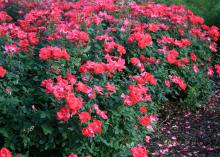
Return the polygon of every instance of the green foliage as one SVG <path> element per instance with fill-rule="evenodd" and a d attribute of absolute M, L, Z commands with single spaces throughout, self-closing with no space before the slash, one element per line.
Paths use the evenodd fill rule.
<path fill-rule="evenodd" d="M 59 157 L 74 153 L 84 156 L 89 155 L 96 157 L 125 157 L 130 155 L 130 149 L 139 144 L 145 145 L 144 137 L 153 133 L 152 129 L 156 127 L 156 120 L 150 120 L 150 129 L 139 122 L 143 116 L 154 116 L 162 103 L 172 101 L 194 108 L 200 107 L 209 97 L 212 91 L 213 83 L 207 75 L 207 67 L 211 67 L 218 62 L 219 56 L 210 51 L 209 45 L 213 43 L 212 38 L 203 40 L 188 31 L 195 26 L 188 20 L 181 24 L 159 18 L 145 17 L 139 12 L 126 7 L 120 8 L 122 4 L 115 3 L 118 12 L 110 10 L 108 5 L 100 9 L 100 14 L 107 14 L 111 15 L 99 23 L 94 22 L 99 15 L 96 6 L 89 4 L 76 7 L 76 10 L 68 8 L 69 2 L 62 6 L 57 0 L 57 3 L 37 3 L 32 6 L 21 8 L 24 13 L 19 15 L 19 3 L 8 4 L 4 9 L 14 19 L 8 23 L 12 24 L 6 34 L 0 35 L 0 65 L 7 69 L 7 74 L 0 81 L 0 136 L 1 140 L 0 146 L 5 146 L 14 152 L 20 153 L 25 157 L 46 157 L 50 156 Z M 73 92 L 75 97 L 83 99 L 83 106 L 74 113 L 71 109 L 67 114 L 73 114 L 66 120 L 59 120 L 57 112 L 64 107 L 71 107 L 66 98 Z M 49 48 L 46 46 L 61 48 L 68 53 L 69 59 L 42 58 L 39 54 L 43 48 Z M 101 132 L 93 137 L 84 136 L 81 131 L 88 126 L 92 120 L 98 120 L 102 123 Z M 128 43 L 128 38 L 137 32 L 132 28 L 136 27 L 141 30 L 142 26 L 136 25 L 138 21 L 143 25 L 150 24 L 164 24 L 168 29 L 159 29 L 154 32 L 147 27 L 140 31 L 136 40 Z M 20 44 L 21 39 L 17 37 L 22 33 L 30 34 L 36 31 L 38 43 L 24 48 Z M 178 43 L 182 43 L 181 39 L 189 39 L 190 45 L 182 46 L 160 42 L 163 35 L 172 38 Z M 109 53 L 105 50 L 110 41 L 94 39 L 105 34 L 113 38 L 116 45 L 121 47 L 113 47 Z M 67 33 L 74 31 L 88 35 L 88 40 L 82 41 L 76 34 L 73 41 L 67 38 Z M 20 48 L 20 52 L 14 53 L 9 52 L 5 53 L 5 45 L 14 43 Z M 174 48 L 178 54 L 175 63 L 170 63 L 166 57 Z M 83 111 L 91 114 L 92 119 L 85 123 L 81 122 L 79 116 Z M 98 104 L 101 111 L 107 111 L 108 118 L 103 118 L 94 109 L 93 104 Z M 96 73 L 95 70 L 103 70 L 100 66 L 94 70 L 88 69 L 95 63 L 101 64 L 107 72 Z M 76 91 L 79 81 L 89 88 L 86 92 Z M 142 77 L 144 73 L 149 73 L 144 83 L 134 80 L 135 76 Z M 105 85 L 110 82 L 116 88 L 116 92 L 109 92 Z M 76 76 L 76 83 L 71 83 L 66 76 L 71 73 Z M 81 8 L 89 6 L 85 13 L 86 17 L 81 19 L 82 12 Z M 190 56 L 191 51 L 196 54 L 197 60 L 193 62 Z M 59 100 L 56 95 L 59 88 L 64 96 Z M 101 94 L 93 89 L 95 85 L 102 87 Z M 88 70 L 84 73 L 79 70 L 84 64 Z M 149 41 L 140 42 L 146 35 L 150 36 Z M 177 29 L 183 28 L 185 33 L 182 37 Z M 139 107 L 148 107 L 146 112 L 141 112 Z M 131 104 L 126 104 L 127 99 L 123 95 L 129 96 Z M 124 19 L 129 19 L 129 25 L 123 25 Z M 131 63 L 134 58 L 139 60 L 139 64 Z M 172 86 L 165 85 L 165 80 L 169 80 Z M 120 54 L 120 49 L 125 48 L 126 53 Z M 67 93 L 63 84 L 71 88 Z M 107 64 L 109 55 L 113 64 Z M 188 2 L 189 8 L 197 4 Z M 166 46 L 165 53 L 158 51 Z M 173 76 L 178 77 L 178 82 L 172 80 Z M 74 107 L 78 105 L 80 101 L 72 103 Z M 148 59 L 140 61 L 141 55 Z M 121 68 L 123 70 L 115 70 L 115 65 Z M 58 82 L 57 76 L 62 77 L 62 81 Z M 41 85 L 43 81 L 49 81 L 46 85 Z M 57 82 L 62 84 L 54 89 Z M 57 27 L 61 25 L 67 27 L 67 29 Z M 187 59 L 187 63 L 183 63 L 182 58 Z M 213 62 L 207 59 L 216 57 Z M 36 16 L 45 11 L 45 15 Z M 138 91 L 131 87 L 138 86 Z M 31 24 L 25 28 L 30 19 Z M 153 100 L 145 100 L 149 96 Z M 37 11 L 30 15 L 30 13 L 36 9 Z M 122 59 L 119 64 L 116 59 Z M 193 69 L 198 66 L 198 72 Z M 177 5 L 183 1 L 176 1 Z M 19 19 L 24 19 L 23 24 Z M 71 7 L 79 5 L 79 2 Z M 61 17 L 55 16 L 54 12 Z M 15 36 L 17 30 L 19 35 Z M 178 85 L 182 83 L 185 87 Z M 124 10 L 129 14 L 124 14 Z M 0 26 L 5 27 L 5 23 Z M 117 18 L 116 22 L 112 19 Z M 140 95 L 143 90 L 144 94 Z"/>

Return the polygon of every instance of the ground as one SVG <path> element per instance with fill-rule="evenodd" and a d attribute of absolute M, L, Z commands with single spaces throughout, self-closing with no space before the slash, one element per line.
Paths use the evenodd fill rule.
<path fill-rule="evenodd" d="M 158 129 L 155 133 L 151 140 L 149 145 L 147 146 L 149 151 L 149 156 L 156 157 L 160 156 L 161 157 L 190 157 L 188 156 L 197 157 L 220 157 L 220 80 L 216 84 L 216 91 L 213 97 L 204 107 L 200 109 L 195 112 L 187 112 L 185 111 L 175 114 L 175 116 L 163 116 L 160 120 Z"/>

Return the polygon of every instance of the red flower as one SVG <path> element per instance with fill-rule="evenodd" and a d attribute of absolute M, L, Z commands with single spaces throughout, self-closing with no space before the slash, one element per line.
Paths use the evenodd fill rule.
<path fill-rule="evenodd" d="M 89 113 L 87 112 L 81 112 L 79 115 L 79 116 L 81 123 L 85 123 L 90 120 L 91 120 L 91 117 Z"/>
<path fill-rule="evenodd" d="M 180 88 L 183 90 L 185 90 L 187 86 L 187 85 L 184 81 L 180 81 L 179 84 Z"/>
<path fill-rule="evenodd" d="M 0 68 L 0 78 L 3 78 L 5 76 L 6 72 L 6 71 L 1 65 Z"/>
<path fill-rule="evenodd" d="M 170 50 L 166 57 L 167 62 L 171 64 L 175 64 L 177 61 L 176 57 L 178 56 L 178 52 L 175 50 Z"/>
<path fill-rule="evenodd" d="M 196 57 L 195 53 L 190 53 L 190 57 L 192 61 L 196 62 L 197 61 L 197 57 Z"/>
<path fill-rule="evenodd" d="M 66 102 L 69 106 L 70 110 L 71 108 L 72 114 L 76 114 L 76 111 L 80 110 L 83 105 L 82 98 L 75 97 L 74 93 L 68 93 L 66 97 Z"/>
<path fill-rule="evenodd" d="M 188 58 L 187 57 L 183 57 L 181 60 L 184 64 L 188 64 L 189 62 Z"/>
<path fill-rule="evenodd" d="M 181 89 L 184 90 L 186 89 L 187 85 L 180 77 L 176 76 L 170 76 L 170 80 L 171 79 L 173 83 L 178 84 Z"/>
<path fill-rule="evenodd" d="M 6 22 L 4 21 L 8 20 L 10 20 L 8 21 L 12 20 L 12 17 L 8 15 L 5 11 L 0 11 L 0 21 Z M 3 3 L 3 1 L 0 2 Z"/>
<path fill-rule="evenodd" d="M 215 67 L 217 73 L 220 77 L 220 65 L 216 64 Z"/>
<path fill-rule="evenodd" d="M 20 40 L 19 42 L 20 46 L 24 48 L 29 46 L 29 43 L 27 39 L 23 39 L 25 40 Z"/>
<path fill-rule="evenodd" d="M 178 28 L 178 31 L 181 36 L 184 36 L 184 29 L 182 28 Z"/>
<path fill-rule="evenodd" d="M 77 154 L 71 154 L 67 157 L 78 157 Z"/>
<path fill-rule="evenodd" d="M 94 133 L 96 133 L 100 134 L 102 131 L 102 127 L 101 129 L 102 123 L 102 121 L 98 120 L 94 120 L 92 123 L 88 124 L 88 128 L 94 131 Z"/>
<path fill-rule="evenodd" d="M 129 94 L 129 95 L 122 94 L 121 96 L 124 100 L 124 105 L 128 106 L 132 106 L 133 105 L 139 101 L 145 102 L 150 101 L 152 100 L 150 95 L 148 94 L 147 93 L 148 88 L 147 90 L 147 88 L 139 84 L 140 85 L 129 85 L 129 87 L 128 87 L 130 91 Z"/>
<path fill-rule="evenodd" d="M 80 40 L 86 40 L 84 41 L 89 40 L 89 35 L 85 32 L 81 32 L 83 31 L 79 32 L 78 37 Z"/>
<path fill-rule="evenodd" d="M 53 59 L 58 60 L 62 58 L 68 60 L 70 57 L 68 53 L 67 54 L 66 49 L 61 49 L 57 47 L 51 47 L 52 51 L 52 53 Z"/>
<path fill-rule="evenodd" d="M 83 74 L 87 73 L 88 71 L 87 65 L 85 64 L 86 65 L 81 65 L 79 68 L 79 72 Z"/>
<path fill-rule="evenodd" d="M 171 54 L 168 54 L 166 57 L 167 62 L 171 64 L 177 63 L 175 62 L 177 61 L 175 56 Z"/>
<path fill-rule="evenodd" d="M 28 34 L 28 38 L 31 44 L 35 45 L 39 43 L 39 39 L 36 37 L 36 33 L 33 32 Z"/>
<path fill-rule="evenodd" d="M 142 115 L 140 122 L 139 122 L 141 125 L 146 126 L 146 127 L 150 125 L 151 121 L 148 117 L 147 115 L 143 116 Z"/>
<path fill-rule="evenodd" d="M 138 45 L 141 49 L 143 49 L 148 45 L 152 45 L 153 41 L 152 40 L 152 36 L 151 38 L 150 34 L 146 34 L 139 32 L 135 32 L 137 33 L 134 33 L 126 40 L 130 43 L 134 41 L 134 40 L 137 41 Z"/>
<path fill-rule="evenodd" d="M 189 18 L 190 22 L 195 25 L 199 24 L 203 24 L 204 23 L 204 19 L 198 16 L 192 15 L 190 15 Z"/>
<path fill-rule="evenodd" d="M 67 74 L 67 79 L 72 85 L 76 83 L 76 76 L 74 74 L 68 73 Z"/>
<path fill-rule="evenodd" d="M 105 64 L 100 63 L 96 63 L 95 65 L 94 63 L 93 70 L 95 74 L 101 74 L 106 72 L 106 68 Z"/>
<path fill-rule="evenodd" d="M 134 58 L 130 58 L 130 62 L 134 65 L 140 64 L 140 60 L 138 58 L 132 57 Z"/>
<path fill-rule="evenodd" d="M 148 45 L 152 45 L 153 41 L 152 43 L 152 39 L 150 35 L 148 34 L 143 34 L 145 35 L 140 38 L 142 39 L 138 41 L 138 46 L 142 49 L 143 49 Z"/>
<path fill-rule="evenodd" d="M 122 55 L 126 53 L 126 51 L 124 47 L 125 46 L 123 46 L 119 44 L 116 45 L 117 49 L 117 53 L 118 51 L 120 55 Z"/>
<path fill-rule="evenodd" d="M 43 60 L 46 60 L 52 58 L 56 60 L 58 60 L 62 58 L 63 59 L 68 60 L 70 57 L 68 53 L 67 54 L 66 49 L 61 49 L 58 47 L 48 47 L 50 46 L 42 48 L 41 48 L 39 53 L 39 57 Z"/>
<path fill-rule="evenodd" d="M 145 106 L 140 107 L 139 109 L 141 113 L 145 113 L 147 111 L 147 107 Z"/>
<path fill-rule="evenodd" d="M 75 30 L 70 31 L 72 32 L 68 32 L 68 34 L 66 36 L 67 39 L 71 40 L 75 40 L 76 41 L 81 40 L 85 41 L 89 40 L 89 35 L 85 32 L 79 31 L 75 29 Z"/>
<path fill-rule="evenodd" d="M 92 123 L 88 124 L 88 126 L 82 129 L 82 134 L 85 136 L 94 137 L 95 132 L 96 133 L 100 134 L 102 131 L 102 127 L 101 129 L 102 125 L 102 122 L 99 120 L 94 120 Z"/>
<path fill-rule="evenodd" d="M 212 37 L 214 41 L 218 41 L 219 36 L 220 38 L 219 28 L 215 26 L 211 26 L 210 29 L 208 27 L 208 34 Z"/>
<path fill-rule="evenodd" d="M 47 60 L 47 59 L 51 58 L 52 54 L 52 50 L 46 47 L 45 48 L 41 48 L 39 53 L 39 57 L 43 60 Z"/>
<path fill-rule="evenodd" d="M 11 157 L 11 153 L 7 148 L 3 147 L 2 149 L 1 147 L 0 153 L 0 157 Z"/>
<path fill-rule="evenodd" d="M 157 32 L 158 29 L 158 25 L 156 24 L 148 24 L 147 26 L 149 31 L 156 32 Z"/>
<path fill-rule="evenodd" d="M 75 90 L 78 91 L 85 93 L 87 93 L 92 90 L 92 88 L 88 86 L 87 85 L 82 83 L 82 82 L 79 81 L 77 84 L 77 86 Z"/>
<path fill-rule="evenodd" d="M 68 107 L 64 107 L 60 109 L 57 113 L 57 119 L 59 120 L 68 121 L 68 120 L 70 117 L 70 112 L 69 114 L 70 110 Z"/>
<path fill-rule="evenodd" d="M 157 79 L 155 79 L 155 77 L 149 73 L 148 72 L 144 72 L 142 73 L 141 74 L 141 75 L 145 82 L 148 82 L 153 85 L 156 85 L 157 81 Z"/>
<path fill-rule="evenodd" d="M 133 156 L 134 157 L 148 157 L 146 148 L 142 146 L 138 145 L 137 147 L 133 147 L 130 151 L 130 152 Z"/>
<path fill-rule="evenodd" d="M 82 129 L 82 134 L 87 137 L 94 137 L 94 132 L 87 127 L 86 127 Z"/>

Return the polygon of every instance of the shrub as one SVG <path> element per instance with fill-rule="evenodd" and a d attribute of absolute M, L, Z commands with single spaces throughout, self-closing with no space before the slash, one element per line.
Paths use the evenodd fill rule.
<path fill-rule="evenodd" d="M 1 145 L 7 147 L 13 152 L 20 153 L 24 156 L 65 156 L 69 154 L 84 156 L 88 155 L 95 156 L 147 156 L 147 149 L 143 147 L 145 135 L 151 135 L 156 125 L 156 112 L 160 104 L 166 101 L 186 102 L 191 107 L 197 106 L 201 99 L 208 96 L 211 90 L 210 79 L 214 74 L 214 70 L 220 76 L 220 66 L 211 61 L 216 53 L 216 42 L 219 36 L 218 28 L 214 26 L 210 27 L 203 24 L 203 19 L 189 11 L 185 11 L 184 6 L 169 6 L 151 3 L 139 4 L 128 1 L 101 0 L 93 1 L 82 0 L 77 2 L 71 2 L 63 0 L 52 0 L 50 1 L 16 1 L 2 2 L 0 6 L 3 11 L 0 12 L 0 41 L 1 45 L 0 76 L 1 89 L 0 104 L 0 133 L 2 141 Z"/>

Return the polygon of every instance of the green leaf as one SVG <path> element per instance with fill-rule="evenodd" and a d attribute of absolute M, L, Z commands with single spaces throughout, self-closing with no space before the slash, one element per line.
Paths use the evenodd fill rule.
<path fill-rule="evenodd" d="M 4 128 L 0 128 L 0 135 L 1 133 L 4 137 L 8 138 L 6 137 L 9 137 L 8 131 Z"/>
<path fill-rule="evenodd" d="M 52 134 L 53 130 L 53 128 L 47 124 L 43 124 L 42 126 L 41 124 L 41 127 L 45 135 Z"/>

